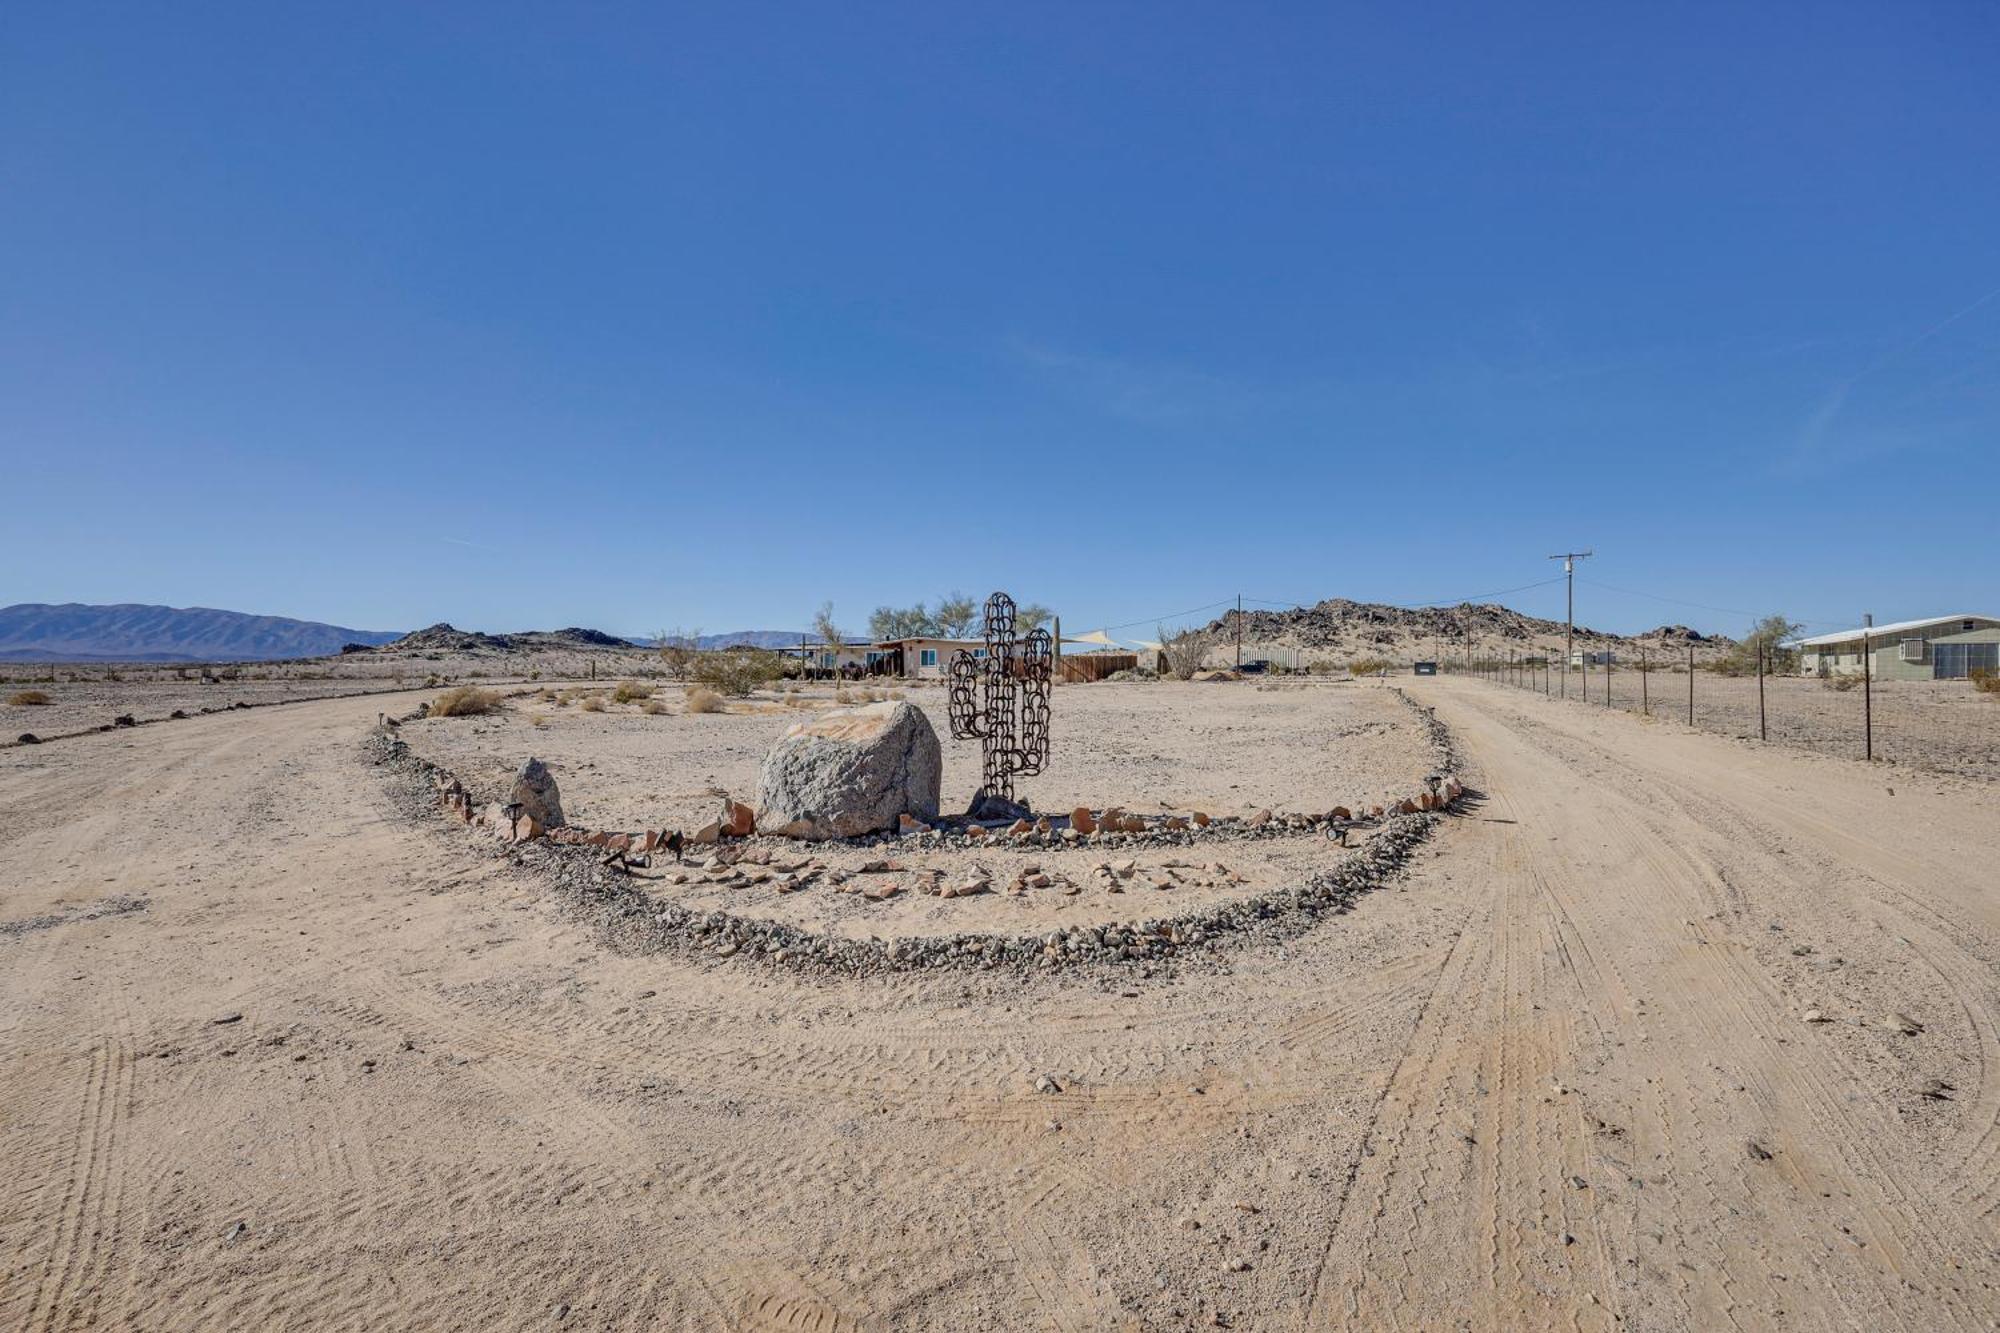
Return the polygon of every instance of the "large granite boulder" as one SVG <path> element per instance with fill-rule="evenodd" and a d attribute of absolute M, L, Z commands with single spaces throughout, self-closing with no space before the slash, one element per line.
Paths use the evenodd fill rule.
<path fill-rule="evenodd" d="M 759 775 L 757 826 L 766 833 L 808 838 L 841 838 L 894 829 L 905 814 L 927 822 L 938 818 L 942 764 L 941 745 L 923 710 L 905 702 L 884 702 L 833 710 L 790 728 L 765 757 Z"/>
<path fill-rule="evenodd" d="M 560 827 L 565 824 L 557 783 L 546 765 L 537 758 L 530 757 L 520 768 L 509 798 L 509 804 L 519 807 L 518 813 L 529 817 L 544 829 Z"/>

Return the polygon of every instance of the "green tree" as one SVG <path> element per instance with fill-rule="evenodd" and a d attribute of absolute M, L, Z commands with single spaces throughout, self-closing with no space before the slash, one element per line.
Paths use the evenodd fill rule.
<path fill-rule="evenodd" d="M 878 641 L 931 636 L 937 633 L 936 622 L 920 601 L 910 608 L 879 607 L 870 615 L 869 628 L 871 637 Z"/>
<path fill-rule="evenodd" d="M 1045 606 L 1033 602 L 1017 606 L 1016 623 L 1017 633 L 1024 635 L 1035 629 L 1048 626 L 1052 618 L 1053 612 Z"/>
<path fill-rule="evenodd" d="M 1786 674 L 1796 671 L 1796 653 L 1782 646 L 1795 638 L 1804 627 L 1802 623 L 1792 621 L 1783 615 L 1773 614 L 1761 618 L 1746 636 L 1718 662 L 1716 669 L 1730 675 L 1755 674 L 1760 648 L 1763 654 L 1765 671 Z"/>
<path fill-rule="evenodd" d="M 961 592 L 955 591 L 940 599 L 930 620 L 942 638 L 966 638 L 980 618 L 980 608 L 973 598 Z"/>

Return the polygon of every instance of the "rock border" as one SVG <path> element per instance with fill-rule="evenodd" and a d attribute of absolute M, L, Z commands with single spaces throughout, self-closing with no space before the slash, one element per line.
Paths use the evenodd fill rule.
<path fill-rule="evenodd" d="M 1215 957 L 1226 948 L 1295 938 L 1328 916 L 1347 913 L 1359 896 L 1391 879 L 1468 791 L 1454 775 L 1438 784 L 1452 795 L 1423 809 L 1384 815 L 1370 841 L 1304 884 L 1173 916 L 1096 926 L 1071 926 L 1026 936 L 979 932 L 891 940 L 838 938 L 780 922 L 747 918 L 719 910 L 698 911 L 653 899 L 630 876 L 611 869 L 600 858 L 607 844 L 540 838 L 512 843 L 506 853 L 548 881 L 573 917 L 594 925 L 612 946 L 632 953 L 669 953 L 700 960 L 744 958 L 825 977 L 863 977 L 951 968 L 1012 969 L 1025 975 L 1093 964 L 1156 963 L 1179 957 Z M 469 795 L 451 772 L 416 755 L 393 731 L 379 727 L 363 746 L 372 763 L 389 771 L 399 802 L 414 820 L 446 810 L 465 824 L 496 818 L 497 803 L 475 812 Z M 1451 775 L 1459 760 L 1453 736 L 1431 709 L 1397 689 L 1397 696 L 1420 717 L 1443 774 Z M 1243 828 L 1241 837 L 1271 837 L 1294 830 L 1267 826 Z M 847 841 L 846 846 L 878 845 L 880 837 Z M 511 839 L 512 822 L 490 831 Z"/>

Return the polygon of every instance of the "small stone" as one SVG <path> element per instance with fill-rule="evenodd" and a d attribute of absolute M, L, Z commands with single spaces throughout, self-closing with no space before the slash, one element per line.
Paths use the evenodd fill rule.
<path fill-rule="evenodd" d="M 1774 1154 L 1755 1139 L 1746 1142 L 1746 1151 L 1751 1160 L 1764 1161 L 1772 1160 Z"/>
<path fill-rule="evenodd" d="M 1236 1258 L 1227 1262 L 1224 1267 L 1224 1271 L 1230 1273 L 1244 1273 L 1252 1270 L 1252 1265 L 1247 1259 Z"/>
<path fill-rule="evenodd" d="M 1810 1023 L 1822 1023 L 1830 1021 L 1827 1015 L 1822 1011 L 1816 1008 L 1807 1010 L 1803 1016 L 1803 1021 Z"/>
<path fill-rule="evenodd" d="M 1097 824 L 1090 810 L 1086 807 L 1079 806 L 1071 812 L 1071 828 L 1081 835 L 1087 835 L 1096 831 Z"/>
<path fill-rule="evenodd" d="M 1907 1036 L 1913 1036 L 1923 1031 L 1923 1026 L 1900 1012 L 1893 1012 L 1881 1019 L 1881 1026 Z"/>
<path fill-rule="evenodd" d="M 1037 1078 L 1034 1085 L 1036 1092 L 1047 1095 L 1060 1093 L 1063 1089 L 1057 1080 L 1052 1075 L 1045 1073 Z"/>

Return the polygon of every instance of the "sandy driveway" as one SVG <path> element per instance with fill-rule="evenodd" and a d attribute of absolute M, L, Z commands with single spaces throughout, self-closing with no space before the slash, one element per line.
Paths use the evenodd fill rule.
<path fill-rule="evenodd" d="M 1491 797 L 1440 835 L 1408 880 L 1293 943 L 1235 954 L 1226 972 L 926 976 L 827 984 L 760 967 L 611 956 L 469 834 L 400 822 L 356 744 L 378 701 L 331 701 L 93 736 L 0 757 L 0 1327 L 1070 1329 L 1228 1327 L 1990 1327 L 2000 1232 L 1999 803 L 1990 787 L 1802 756 L 1555 705 L 1474 681 L 1423 682 Z"/>

